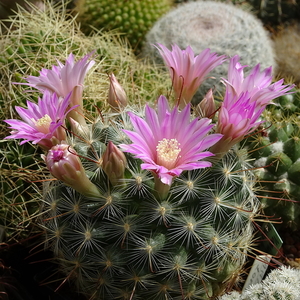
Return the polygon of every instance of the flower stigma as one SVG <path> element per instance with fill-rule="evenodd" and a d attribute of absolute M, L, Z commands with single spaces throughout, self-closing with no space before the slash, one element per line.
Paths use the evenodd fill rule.
<path fill-rule="evenodd" d="M 181 151 L 181 148 L 179 148 L 180 144 L 177 140 L 178 139 L 167 139 L 165 138 L 160 141 L 159 141 L 157 146 L 156 147 L 158 162 L 160 164 L 168 169 L 172 169 L 174 167 L 177 160 Z"/>

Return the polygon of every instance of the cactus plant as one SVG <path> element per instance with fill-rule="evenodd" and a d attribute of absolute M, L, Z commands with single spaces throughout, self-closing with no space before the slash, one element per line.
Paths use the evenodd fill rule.
<path fill-rule="evenodd" d="M 172 108 L 166 97 L 160 96 L 154 109 L 148 104 L 143 111 L 139 105 L 130 106 L 117 99 L 118 106 L 102 107 L 101 113 L 91 124 L 81 119 L 75 120 L 70 118 L 70 113 L 78 107 L 70 103 L 71 108 L 61 114 L 61 109 L 72 96 L 63 97 L 56 106 L 51 105 L 58 97 L 50 87 L 60 78 L 63 86 L 73 81 L 86 66 L 74 67 L 75 73 L 67 66 L 53 66 L 51 70 L 57 70 L 49 80 L 46 91 L 40 87 L 45 75 L 52 71 L 45 69 L 36 79 L 26 78 L 30 85 L 44 93 L 38 104 L 27 102 L 28 108 L 16 108 L 23 120 L 4 120 L 10 125 L 11 133 L 6 139 L 20 138 L 37 143 L 47 151 L 43 157 L 49 171 L 56 179 L 45 186 L 40 223 L 45 232 L 45 246 L 50 248 L 65 278 L 61 281 L 72 280 L 79 291 L 95 299 L 137 299 L 143 297 L 147 299 L 208 299 L 222 294 L 228 283 L 234 284 L 236 278 L 232 274 L 241 271 L 248 255 L 253 255 L 253 231 L 261 208 L 253 190 L 254 178 L 245 150 L 237 148 L 236 143 L 260 124 L 257 117 L 275 95 L 284 95 L 292 88 L 284 85 L 279 81 L 271 85 L 269 68 L 260 73 L 258 64 L 251 72 L 252 80 L 244 79 L 241 66 L 236 55 L 231 61 L 226 93 L 220 111 L 215 132 L 211 133 L 213 126 L 212 119 L 192 115 L 190 102 L 179 109 L 178 100 Z M 179 50 L 173 58 L 183 63 L 186 58 L 186 50 Z M 66 125 L 67 118 L 70 123 L 69 135 L 58 134 Z M 198 63 L 195 59 L 184 68 L 192 68 Z M 194 91 L 194 82 L 190 81 L 187 87 Z M 244 94 L 241 88 L 247 88 L 249 92 Z M 189 60 L 195 53 L 189 52 Z M 68 69 L 69 77 L 63 76 Z M 246 120 L 241 126 L 240 118 Z M 111 85 L 118 84 L 112 80 Z M 231 94 L 233 88 L 237 93 Z"/>
<path fill-rule="evenodd" d="M 66 278 L 74 280 L 79 290 L 97 299 L 127 299 L 141 297 L 149 299 L 163 299 L 167 296 L 172 300 L 181 295 L 208 298 L 219 294 L 231 278 L 231 273 L 242 268 L 246 257 L 246 252 L 252 243 L 252 220 L 258 212 L 257 200 L 252 190 L 253 178 L 250 172 L 241 172 L 236 175 L 228 175 L 228 168 L 232 173 L 246 168 L 235 152 L 230 153 L 211 169 L 190 171 L 177 178 L 166 197 L 162 199 L 153 188 L 155 183 L 150 173 L 140 169 L 140 163 L 126 155 L 129 167 L 118 185 L 112 186 L 110 176 L 102 170 L 99 164 L 108 140 L 113 140 L 116 144 L 121 142 L 122 132 L 111 131 L 101 120 L 91 125 L 90 142 L 85 143 L 80 139 L 73 139 L 72 144 L 79 156 L 89 158 L 85 168 L 93 184 L 97 186 L 102 195 L 92 198 L 86 197 L 61 182 L 55 183 L 47 187 L 42 210 L 44 214 L 41 223 L 46 233 L 46 244 L 53 252 Z M 116 125 L 123 126 L 122 116 L 117 116 Z M 106 116 L 112 121 L 112 116 Z"/>
<path fill-rule="evenodd" d="M 177 43 L 181 49 L 190 46 L 198 54 L 208 47 L 219 54 L 225 54 L 231 57 L 237 54 L 241 57 L 241 63 L 252 67 L 259 63 L 265 68 L 271 66 L 275 66 L 274 53 L 271 42 L 267 32 L 263 27 L 260 21 L 250 13 L 244 11 L 232 5 L 219 2 L 207 1 L 199 1 L 182 4 L 168 13 L 157 21 L 146 36 L 145 46 L 143 50 L 143 56 L 149 58 L 159 64 L 162 63 L 161 58 L 153 48 L 151 44 L 161 43 L 170 48 L 172 44 Z M 210 78 L 201 87 L 201 91 L 199 100 L 201 100 L 208 90 L 212 87 L 214 87 L 223 93 L 223 85 L 219 83 L 220 77 L 226 77 L 227 73 L 227 64 L 223 64 L 210 73 Z"/>
<path fill-rule="evenodd" d="M 39 210 L 38 199 L 42 197 L 41 185 L 37 181 L 45 179 L 47 174 L 43 165 L 38 163 L 42 160 L 37 158 L 42 154 L 36 147 L 29 145 L 21 146 L 16 142 L 10 142 L 1 140 L 0 155 L 1 159 L 0 164 L 1 175 L 0 186 L 0 197 L 1 201 L 0 210 L 0 227 L 4 234 L 2 241 L 6 243 L 11 243 L 18 242 L 39 231 L 36 226 L 32 226 L 32 221 L 39 215 Z"/>
<path fill-rule="evenodd" d="M 78 13 L 77 19 L 81 25 L 81 29 L 86 33 L 90 33 L 94 27 L 99 30 L 105 29 L 108 30 L 116 29 L 125 35 L 134 49 L 141 47 L 145 35 L 152 26 L 155 21 L 157 20 L 171 8 L 172 0 L 136 0 L 124 1 L 120 0 L 116 1 L 106 0 L 78 0 L 74 10 L 77 15 Z"/>
<path fill-rule="evenodd" d="M 299 289 L 300 283 L 300 270 L 294 269 L 289 268 L 285 266 L 280 267 L 280 268 L 272 270 L 264 280 L 260 283 L 252 285 L 240 294 L 235 291 L 229 294 L 226 294 L 218 298 L 220 300 L 265 300 L 274 299 L 279 300 L 283 299 L 298 300 L 300 291 Z"/>
<path fill-rule="evenodd" d="M 260 188 L 261 192 L 259 192 L 265 213 L 269 215 L 273 215 L 283 221 L 283 226 L 291 228 L 295 230 L 299 228 L 300 205 L 299 202 L 300 193 L 299 170 L 299 155 L 300 151 L 299 136 L 300 138 L 298 112 L 299 114 L 299 91 L 297 89 L 294 94 L 282 96 L 274 100 L 275 105 L 268 107 L 264 113 L 263 118 L 266 122 L 265 129 L 260 128 L 260 133 L 248 138 L 246 142 L 250 155 L 254 160 L 253 165 L 258 168 L 255 173 L 260 183 Z"/>

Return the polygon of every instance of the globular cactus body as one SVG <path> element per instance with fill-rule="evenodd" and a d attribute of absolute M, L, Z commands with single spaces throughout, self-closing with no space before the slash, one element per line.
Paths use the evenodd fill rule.
<path fill-rule="evenodd" d="M 76 3 L 75 13 L 78 13 L 77 20 L 80 22 L 82 30 L 86 33 L 90 33 L 94 27 L 99 30 L 105 29 L 110 30 L 115 29 L 124 34 L 129 41 L 133 48 L 141 45 L 147 32 L 152 26 L 154 22 L 171 8 L 171 0 L 136 0 L 124 1 L 120 0 L 116 1 L 108 0 L 81 0 Z"/>
<path fill-rule="evenodd" d="M 149 171 L 140 169 L 140 161 L 127 154 L 128 168 L 118 185 L 112 186 L 108 177 L 101 167 L 103 154 L 108 140 L 117 145 L 127 141 L 120 129 L 128 123 L 126 115 L 107 116 L 115 126 L 108 126 L 100 120 L 92 124 L 84 136 L 86 141 L 75 138 L 72 143 L 79 156 L 87 158 L 83 163 L 91 181 L 96 185 L 101 193 L 99 198 L 87 198 L 59 181 L 45 189 L 42 223 L 47 235 L 46 242 L 53 251 L 63 273 L 75 281 L 80 291 L 93 296 L 96 299 L 138 299 L 142 297 L 146 299 L 206 299 L 220 294 L 231 279 L 233 273 L 242 269 L 253 238 L 253 218 L 258 212 L 258 202 L 252 190 L 254 179 L 242 153 L 232 151 L 211 168 L 188 171 L 175 179 L 167 196 L 163 199 L 153 190 L 154 182 L 153 177 Z"/>
<path fill-rule="evenodd" d="M 300 39 L 300 28 L 299 24 L 294 24 L 296 25 L 291 25 L 283 28 L 277 32 L 273 38 L 274 43 L 274 47 L 276 54 L 276 59 L 278 66 L 277 72 L 281 75 L 279 76 L 291 77 L 297 84 L 300 83 L 299 65 L 300 47 L 299 49 Z"/>

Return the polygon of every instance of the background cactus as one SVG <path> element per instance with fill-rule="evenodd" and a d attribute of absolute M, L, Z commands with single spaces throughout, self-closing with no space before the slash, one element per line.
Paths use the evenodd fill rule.
<path fill-rule="evenodd" d="M 274 53 L 268 34 L 258 19 L 250 13 L 244 11 L 232 5 L 219 2 L 207 1 L 198 1 L 184 4 L 171 11 L 157 21 L 153 27 L 146 36 L 146 43 L 143 51 L 143 55 L 160 64 L 162 60 L 151 44 L 160 43 L 170 48 L 172 43 L 176 43 L 181 48 L 186 48 L 189 44 L 197 54 L 207 48 L 219 54 L 225 54 L 231 57 L 237 54 L 241 57 L 241 63 L 252 67 L 258 63 L 264 68 L 271 66 L 275 66 Z M 201 86 L 201 96 L 198 101 L 202 99 L 206 92 L 214 85 L 220 92 L 224 86 L 219 82 L 220 77 L 227 77 L 227 64 L 222 64 L 213 71 L 210 75 L 214 79 L 209 79 Z"/>
<path fill-rule="evenodd" d="M 298 299 L 299 295 L 300 277 L 300 270 L 288 268 L 288 267 L 283 266 L 280 268 L 272 270 L 268 275 L 261 283 L 252 285 L 240 294 L 235 291 L 229 294 L 224 295 L 217 299 L 222 300 L 258 300 L 281 299 L 289 299 L 294 300 Z"/>
<path fill-rule="evenodd" d="M 299 63 L 300 51 L 299 47 L 300 43 L 300 24 L 295 24 L 282 29 L 277 33 L 273 36 L 274 46 L 278 68 L 277 72 L 282 76 L 286 77 L 286 78 L 290 77 L 295 82 L 298 84 L 300 83 L 300 76 L 299 71 L 300 65 Z"/>
<path fill-rule="evenodd" d="M 278 98 L 274 101 L 278 106 L 272 105 L 264 112 L 263 119 L 266 120 L 265 129 L 259 133 L 249 138 L 246 142 L 251 157 L 255 158 L 254 166 L 259 168 L 255 173 L 261 186 L 259 194 L 266 197 L 261 199 L 266 214 L 275 216 L 282 219 L 284 225 L 294 229 L 298 229 L 300 225 L 299 221 L 300 211 L 300 206 L 299 202 L 300 196 L 300 184 L 299 180 L 300 176 L 299 161 L 300 156 L 299 123 L 299 108 L 300 94 L 298 89 L 294 94 L 283 96 Z"/>
<path fill-rule="evenodd" d="M 0 188 L 0 226 L 3 233 L 2 240 L 8 243 L 18 242 L 39 231 L 36 226 L 31 226 L 34 219 L 39 213 L 39 206 L 38 202 L 41 197 L 41 185 L 34 182 L 45 178 L 47 174 L 42 164 L 38 164 L 39 158 L 41 152 L 35 147 L 31 145 L 20 146 L 17 141 L 9 142 L 5 140 L 1 141 L 0 154 L 1 159 L 0 164 L 1 175 Z"/>
<path fill-rule="evenodd" d="M 152 27 L 153 23 L 169 10 L 171 8 L 172 0 L 134 0 L 126 1 L 120 0 L 116 1 L 108 0 L 78 0 L 76 3 L 75 13 L 78 14 L 77 20 L 81 25 L 81 29 L 88 34 L 94 29 L 103 30 L 101 29 L 110 30 L 115 29 L 124 34 L 134 49 L 141 47 L 146 33 Z"/>

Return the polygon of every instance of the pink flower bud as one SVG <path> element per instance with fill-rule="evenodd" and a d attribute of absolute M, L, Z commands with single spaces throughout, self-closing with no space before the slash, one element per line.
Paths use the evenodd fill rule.
<path fill-rule="evenodd" d="M 76 108 L 68 113 L 68 118 L 71 118 L 78 122 L 80 125 L 85 126 L 86 126 L 86 122 L 84 117 L 83 106 L 83 101 L 82 97 L 83 91 L 83 87 L 82 85 L 78 85 L 74 87 L 70 96 L 70 106 L 77 106 Z"/>
<path fill-rule="evenodd" d="M 126 168 L 127 161 L 125 156 L 123 152 L 119 149 L 110 141 L 109 142 L 105 151 L 102 157 L 103 162 L 102 165 L 104 171 L 113 185 L 116 185 L 119 181 L 120 179 L 124 178 L 125 166 Z"/>
<path fill-rule="evenodd" d="M 102 197 L 98 189 L 88 178 L 83 167 L 79 158 L 77 155 L 76 151 L 66 144 L 60 144 L 51 148 L 46 156 L 43 157 L 49 170 L 52 175 L 85 196 L 94 197 Z"/>
<path fill-rule="evenodd" d="M 212 89 L 210 89 L 207 93 L 202 101 L 198 104 L 196 108 L 196 112 L 202 117 L 212 118 L 214 114 L 216 111 L 216 106 L 214 100 Z"/>
<path fill-rule="evenodd" d="M 109 104 L 114 110 L 119 111 L 123 108 L 127 106 L 127 97 L 125 92 L 121 85 L 119 83 L 113 73 L 109 76 L 110 82 L 110 86 L 108 96 L 108 102 Z"/>

